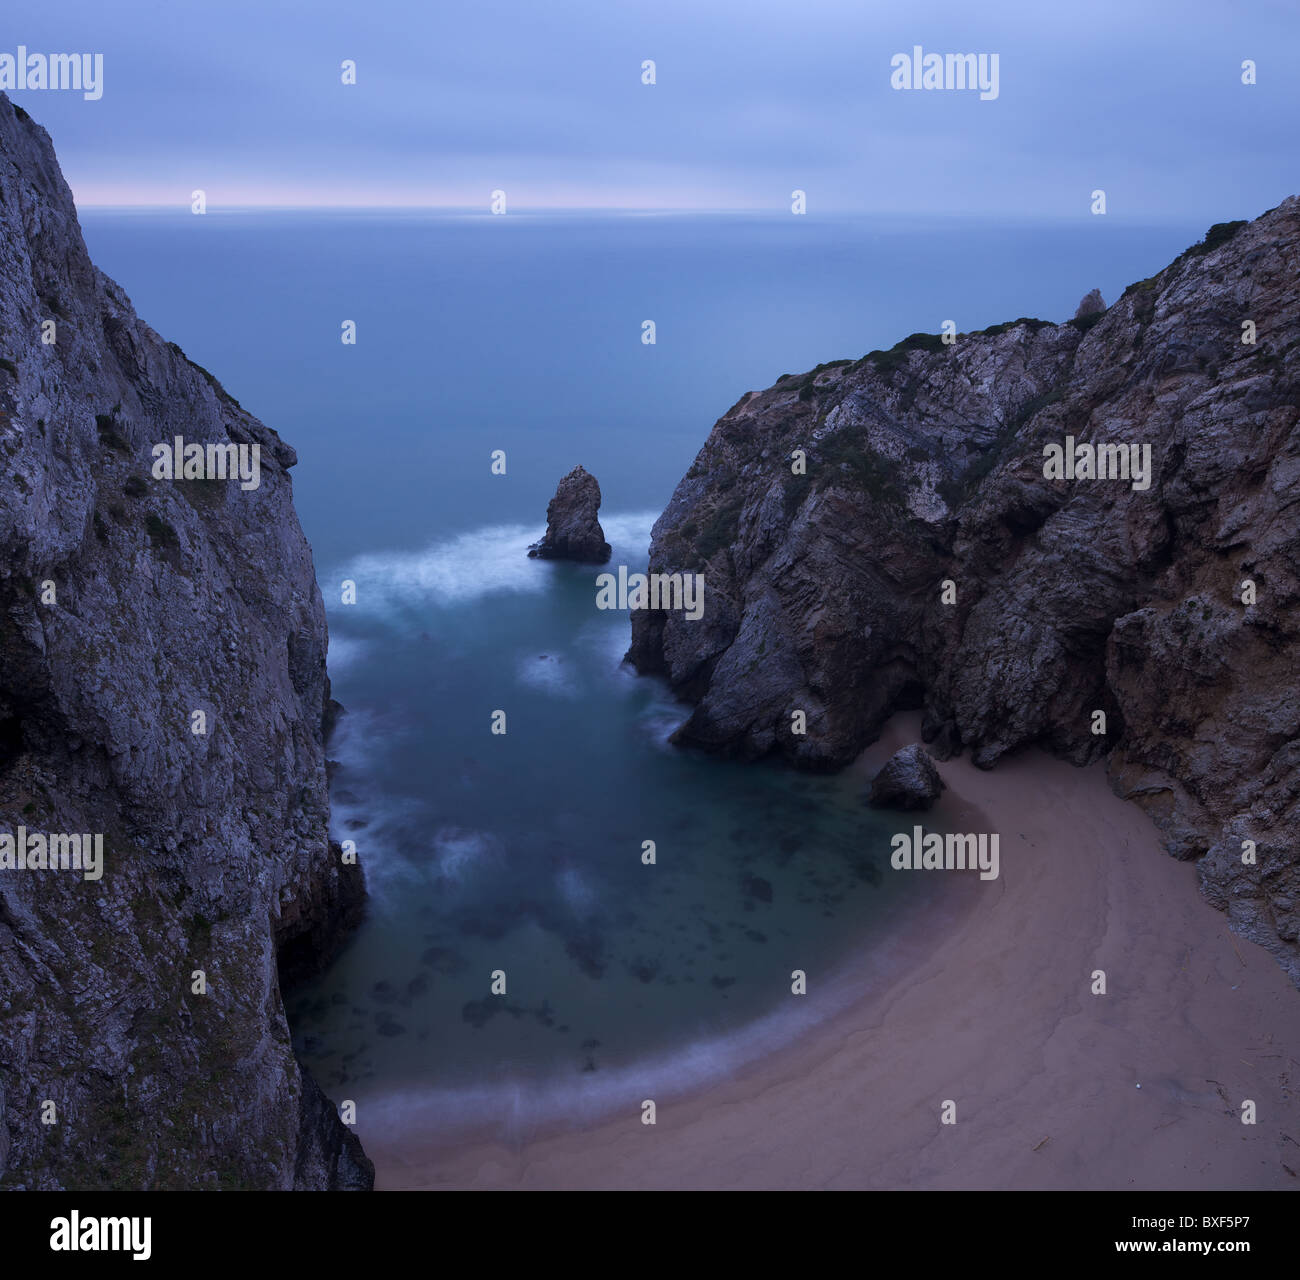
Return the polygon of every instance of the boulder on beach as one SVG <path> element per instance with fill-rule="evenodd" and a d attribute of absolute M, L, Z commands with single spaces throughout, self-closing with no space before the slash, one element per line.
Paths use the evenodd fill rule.
<path fill-rule="evenodd" d="M 896 752 L 873 779 L 868 800 L 872 807 L 888 807 L 909 810 L 930 808 L 943 790 L 944 786 L 934 762 L 920 744 L 912 744 Z"/>
<path fill-rule="evenodd" d="M 543 539 L 529 548 L 529 557 L 548 559 L 563 559 L 586 563 L 606 563 L 610 558 L 611 548 L 605 538 L 597 516 L 602 497 L 597 480 L 581 466 L 577 466 L 559 482 L 555 495 L 548 505 L 546 534 Z"/>

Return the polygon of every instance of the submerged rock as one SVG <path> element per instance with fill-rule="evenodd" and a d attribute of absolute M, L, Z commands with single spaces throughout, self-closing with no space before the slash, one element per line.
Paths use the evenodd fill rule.
<path fill-rule="evenodd" d="M 597 516 L 601 501 L 601 493 L 597 480 L 581 466 L 577 466 L 559 482 L 555 495 L 548 505 L 546 534 L 542 540 L 529 548 L 528 555 L 535 558 L 572 560 L 582 563 L 606 563 L 610 558 L 611 548 L 605 538 Z"/>
<path fill-rule="evenodd" d="M 441 946 L 430 946 L 421 954 L 420 962 L 442 975 L 455 975 L 461 973 L 468 967 L 468 963 L 462 955 L 453 949 Z"/>
<path fill-rule="evenodd" d="M 944 789 L 944 784 L 933 761 L 920 744 L 911 744 L 895 753 L 874 778 L 869 792 L 869 803 L 874 807 L 889 807 L 907 810 L 929 809 Z"/>
<path fill-rule="evenodd" d="M 499 1001 L 491 997 L 485 997 L 467 1002 L 462 1007 L 462 1019 L 479 1030 L 494 1016 L 500 1011 L 502 1006 Z"/>

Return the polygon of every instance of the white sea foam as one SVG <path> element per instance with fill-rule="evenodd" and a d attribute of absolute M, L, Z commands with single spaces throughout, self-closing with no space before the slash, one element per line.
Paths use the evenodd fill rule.
<path fill-rule="evenodd" d="M 578 696 L 579 690 L 570 663 L 561 655 L 550 653 L 543 655 L 529 655 L 518 661 L 517 676 L 520 682 L 534 689 L 553 696 L 570 698 Z"/>
<path fill-rule="evenodd" d="M 596 898 L 596 892 L 576 868 L 566 868 L 557 875 L 557 886 L 561 895 L 570 907 L 578 911 L 584 910 L 593 904 Z"/>
<path fill-rule="evenodd" d="M 496 854 L 498 850 L 496 840 L 488 833 L 449 826 L 439 829 L 434 838 L 434 849 L 438 870 L 447 877 L 458 880 Z"/>
<path fill-rule="evenodd" d="M 390 902 L 417 885 L 427 884 L 427 876 L 396 851 L 408 847 L 424 818 L 423 803 L 417 799 L 374 794 L 369 788 L 381 750 L 391 750 L 409 734 L 365 710 L 350 710 L 341 718 L 328 746 L 328 755 L 342 766 L 331 787 L 330 835 L 335 841 L 354 840 L 371 897 Z"/>
<path fill-rule="evenodd" d="M 356 582 L 356 608 L 363 614 L 390 612 L 405 607 L 457 605 L 496 592 L 541 591 L 548 584 L 544 564 L 527 559 L 527 546 L 539 538 L 544 530 L 522 524 L 475 529 L 421 550 L 363 554 L 348 562 L 336 576 Z"/>
<path fill-rule="evenodd" d="M 350 579 L 356 583 L 356 609 L 363 615 L 390 614 L 401 609 L 455 606 L 499 592 L 541 592 L 551 583 L 557 564 L 527 557 L 527 547 L 541 538 L 545 528 L 519 524 L 482 527 L 438 542 L 422 550 L 362 554 L 329 576 L 333 580 Z M 612 561 L 633 566 L 645 563 L 655 512 L 611 514 L 601 522 L 613 550 Z"/>
<path fill-rule="evenodd" d="M 620 513 L 601 518 L 602 528 L 612 549 L 611 564 L 628 564 L 629 569 L 638 570 L 647 563 L 652 527 L 659 513 L 644 512 Z"/>
<path fill-rule="evenodd" d="M 350 840 L 356 843 L 358 856 L 365 873 L 368 894 L 373 898 L 394 903 L 413 888 L 427 885 L 428 877 L 397 851 L 409 845 L 412 831 L 423 817 L 420 804 L 387 796 L 374 803 L 342 799 L 337 785 L 331 792 L 331 837 L 337 841 Z"/>
<path fill-rule="evenodd" d="M 365 642 L 355 637 L 341 634 L 336 630 L 332 630 L 329 635 L 328 652 L 328 666 L 332 674 L 355 664 L 362 656 L 366 648 Z"/>
<path fill-rule="evenodd" d="M 624 679 L 634 678 L 636 673 L 629 665 L 624 665 L 623 660 L 631 642 L 630 617 L 615 613 L 605 613 L 583 627 L 577 637 L 577 643 L 595 658 L 595 670 Z"/>
<path fill-rule="evenodd" d="M 367 775 L 379 748 L 392 749 L 409 739 L 413 729 L 395 724 L 386 717 L 368 709 L 349 710 L 339 719 L 328 746 L 328 756 L 362 777 Z"/>
<path fill-rule="evenodd" d="M 638 727 L 660 749 L 666 752 L 676 751 L 670 742 L 672 736 L 688 719 L 690 712 L 688 708 L 673 698 L 665 686 L 659 686 L 655 691 L 647 705 L 637 718 Z"/>

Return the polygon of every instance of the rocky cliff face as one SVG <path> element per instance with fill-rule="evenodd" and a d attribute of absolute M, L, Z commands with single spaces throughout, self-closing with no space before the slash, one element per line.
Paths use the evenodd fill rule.
<path fill-rule="evenodd" d="M 0 869 L 0 1186 L 39 1188 L 368 1187 L 374 1173 L 353 1136 L 294 1059 L 280 997 L 278 959 L 297 972 L 313 965 L 359 911 L 363 893 L 358 867 L 342 865 L 330 845 L 322 719 L 328 701 L 325 622 L 310 555 L 291 503 L 292 450 L 238 405 L 215 380 L 137 318 L 124 292 L 91 265 L 47 134 L 0 94 L 0 832 L 102 833 L 105 865 L 96 882 L 69 870 Z M 259 487 L 226 479 L 154 479 L 152 447 L 175 438 L 260 448 Z"/>
<path fill-rule="evenodd" d="M 926 741 L 940 758 L 965 748 L 986 768 L 1006 753 L 1034 743 L 1081 764 L 1106 754 L 1114 789 L 1147 808 L 1175 857 L 1200 859 L 1203 889 L 1243 933 L 1270 947 L 1300 982 L 1300 863 L 1295 844 L 1300 788 L 1300 699 L 1296 685 L 1300 596 L 1300 201 L 1295 196 L 1252 223 L 1220 225 L 1158 275 L 1132 285 L 1111 308 L 1058 325 L 1023 319 L 944 343 L 922 334 L 856 361 L 836 361 L 744 397 L 720 420 L 653 531 L 651 570 L 704 572 L 710 605 L 697 622 L 667 612 L 634 614 L 631 659 L 642 671 L 662 673 L 694 708 L 677 740 L 746 758 L 776 753 L 805 768 L 834 768 L 848 763 L 895 710 L 922 708 Z M 1151 447 L 1149 488 L 1121 479 L 1045 478 L 1045 446 L 1073 443 L 1138 445 Z M 1242 863 L 1245 840 L 1256 841 L 1256 862 Z"/>

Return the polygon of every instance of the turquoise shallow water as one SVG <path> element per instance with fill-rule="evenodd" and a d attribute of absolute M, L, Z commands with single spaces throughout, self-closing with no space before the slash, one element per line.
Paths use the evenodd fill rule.
<path fill-rule="evenodd" d="M 558 478 L 579 462 L 599 477 L 614 566 L 644 567 L 651 525 L 718 415 L 748 390 L 830 358 L 859 355 L 952 317 L 963 331 L 1026 314 L 1061 320 L 1094 284 L 1109 298 L 1164 265 L 1204 229 L 1140 227 L 1109 220 L 1013 227 L 977 223 L 732 217 L 442 217 L 278 214 L 93 214 L 84 219 L 91 252 L 148 319 L 299 450 L 294 491 L 330 616 L 333 689 L 347 710 L 333 745 L 335 836 L 357 841 L 372 892 L 368 920 L 327 975 L 287 1000 L 297 1048 L 335 1098 L 402 1099 L 395 1121 L 443 1126 L 471 1111 L 514 1122 L 575 1104 L 638 1102 L 653 1079 L 682 1085 L 733 1068 L 838 1007 L 888 960 L 887 926 L 939 889 L 922 878 L 890 876 L 887 843 L 900 820 L 864 810 L 857 782 L 719 761 L 670 749 L 665 739 L 684 714 L 659 684 L 622 668 L 629 618 L 595 609 L 594 570 L 527 560 Z M 791 970 L 808 972 L 808 996 L 791 996 Z M 338 342 L 343 319 L 358 323 L 357 347 Z M 509 456 L 507 476 L 490 474 L 493 449 Z M 357 604 L 340 603 L 342 579 L 356 580 Z M 639 342 L 644 318 L 657 322 L 656 346 Z M 496 709 L 507 711 L 507 735 L 489 732 Z M 506 994 L 489 994 L 493 971 L 505 971 Z M 641 863 L 644 840 L 657 843 L 656 866 Z"/>
<path fill-rule="evenodd" d="M 340 684 L 357 710 L 342 722 L 334 791 L 336 836 L 356 840 L 371 877 L 372 913 L 359 938 L 321 981 L 295 996 L 289 1010 L 304 1055 L 328 1087 L 433 1082 L 447 1086 L 588 1074 L 726 1034 L 792 1001 L 792 972 L 802 968 L 816 990 L 880 919 L 918 888 L 890 875 L 886 855 L 896 820 L 864 809 L 858 782 L 722 761 L 676 750 L 665 739 L 684 714 L 659 684 L 620 665 L 629 638 L 628 616 L 595 609 L 594 569 L 527 560 L 523 550 L 536 531 L 507 525 L 408 555 L 358 558 L 338 571 L 357 583 L 358 605 L 334 610 Z M 615 562 L 643 567 L 650 517 L 609 518 Z M 507 712 L 506 735 L 490 733 L 491 713 Z M 506 995 L 490 995 L 490 974 L 505 972 Z M 655 842 L 654 866 L 641 858 L 647 840 Z"/>

